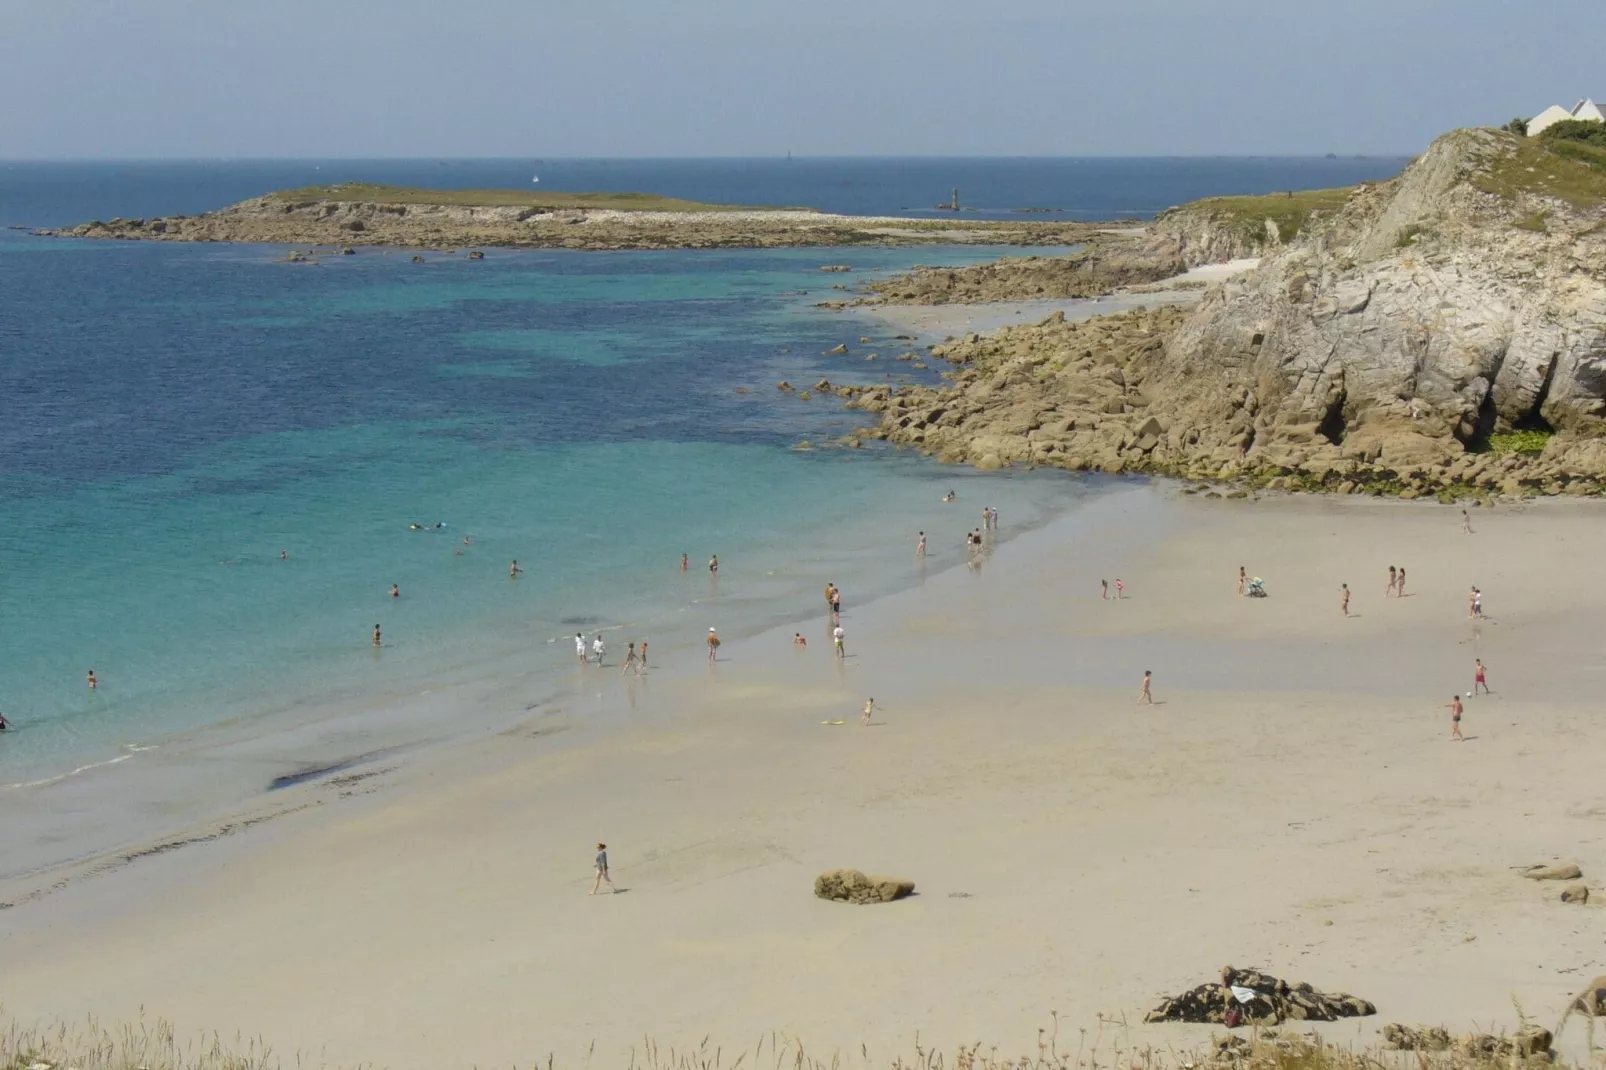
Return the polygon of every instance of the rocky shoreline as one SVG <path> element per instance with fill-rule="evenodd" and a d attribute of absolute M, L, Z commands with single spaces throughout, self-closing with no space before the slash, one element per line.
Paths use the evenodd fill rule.
<path fill-rule="evenodd" d="M 932 355 L 956 365 L 944 387 L 849 388 L 851 406 L 881 415 L 880 425 L 859 433 L 988 470 L 1016 464 L 1168 475 L 1247 493 L 1258 488 L 1456 499 L 1606 493 L 1606 168 L 1533 156 L 1544 149 L 1492 131 L 1459 131 L 1440 139 L 1397 180 L 1345 192 L 1337 208 L 1306 213 L 1295 241 L 1271 237 L 1259 268 L 1211 287 L 1192 310 L 1162 307 L 1071 323 L 1063 315 L 931 347 Z M 1215 236 L 1196 228 L 1192 245 L 1206 257 L 1244 253 L 1247 229 L 1238 220 Z M 1170 267 L 1180 258 L 1174 217 L 1143 240 Z M 907 278 L 889 283 L 897 296 L 911 288 Z M 965 284 L 949 284 L 954 295 L 972 292 Z"/>
<path fill-rule="evenodd" d="M 558 248 L 584 250 L 745 248 L 870 245 L 983 244 L 1030 246 L 1072 245 L 1088 240 L 1100 227 L 1072 222 L 960 221 L 844 216 L 801 210 L 718 209 L 661 211 L 579 207 L 548 208 L 537 204 L 465 204 L 457 193 L 453 202 L 429 203 L 414 196 L 404 201 L 352 200 L 324 197 L 301 199 L 273 193 L 201 215 L 95 221 L 65 228 L 35 230 L 41 236 L 99 239 L 274 244 L 314 247 L 386 246 L 428 249 L 484 247 Z"/>

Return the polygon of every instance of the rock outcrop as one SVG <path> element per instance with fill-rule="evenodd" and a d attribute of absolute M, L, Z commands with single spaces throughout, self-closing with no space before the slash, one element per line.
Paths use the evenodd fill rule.
<path fill-rule="evenodd" d="M 330 187 L 314 197 L 292 192 L 266 195 L 197 216 L 97 221 L 62 229 L 37 231 L 40 235 L 108 239 L 348 246 L 353 244 L 437 248 L 505 246 L 586 249 L 666 249 L 868 245 L 967 244 L 1049 245 L 1081 242 L 1097 228 L 1087 224 L 974 221 L 934 221 L 836 215 L 805 210 L 649 210 L 464 202 L 464 192 L 440 193 L 444 203 L 428 203 L 429 191 L 401 190 L 389 201 L 383 187 L 361 187 L 352 196 Z M 511 191 L 488 191 L 485 201 L 494 202 L 514 196 Z"/>
<path fill-rule="evenodd" d="M 1357 190 L 1331 214 L 1308 216 L 1300 236 L 1252 270 L 1211 288 L 1192 312 L 1150 311 L 1078 324 L 1052 320 L 933 350 L 959 365 L 949 389 L 860 396 L 856 404 L 883 413 L 882 435 L 958 462 L 983 460 L 1167 473 L 1311 489 L 1461 495 L 1601 492 L 1606 471 L 1606 165 L 1579 161 L 1496 131 L 1458 131 L 1440 139 L 1396 180 Z"/>
<path fill-rule="evenodd" d="M 822 899 L 859 904 L 887 903 L 902 899 L 913 893 L 914 882 L 882 877 L 868 877 L 862 872 L 852 869 L 839 869 L 825 872 L 815 879 L 814 895 Z"/>
<path fill-rule="evenodd" d="M 859 303 L 932 304 L 1083 298 L 1107 294 L 1116 289 L 1156 282 L 1204 265 L 1261 257 L 1293 241 L 1309 226 L 1342 207 L 1354 190 L 1343 189 L 1235 198 L 1214 198 L 1170 209 L 1145 227 L 1100 230 L 1089 238 L 1088 247 L 1066 256 L 1009 258 L 961 268 L 923 267 L 868 284 L 872 297 Z"/>

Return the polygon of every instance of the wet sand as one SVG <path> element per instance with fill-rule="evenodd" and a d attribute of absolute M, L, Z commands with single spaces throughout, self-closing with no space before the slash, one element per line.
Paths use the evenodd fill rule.
<path fill-rule="evenodd" d="M 1376 1001 L 1380 1015 L 1326 1027 L 1334 1038 L 1369 1037 L 1386 1021 L 1514 1026 L 1513 998 L 1543 1024 L 1606 962 L 1597 906 L 1572 907 L 1510 867 L 1561 859 L 1606 873 L 1606 727 L 1598 713 L 1606 508 L 1569 500 L 1473 512 L 1477 535 L 1462 535 L 1459 510 L 1432 504 L 1300 497 L 1211 502 L 1136 483 L 964 567 L 867 606 L 845 591 L 848 659 L 833 660 L 823 611 L 794 650 L 789 628 L 726 645 L 714 670 L 692 657 L 631 683 L 614 668 L 577 678 L 571 710 L 480 740 L 274 791 L 275 819 L 107 868 L 0 913 L 0 1002 L 18 1019 L 171 1017 L 182 1033 L 239 1031 L 335 1065 L 454 1066 L 582 1061 L 621 1066 L 648 1036 L 664 1047 L 747 1049 L 769 1029 L 882 1066 L 920 1040 L 941 1050 L 977 1040 L 1027 1054 L 1055 1010 L 1070 1034 L 1109 1014 L 1135 1024 L 1159 997 L 1213 978 L 1222 965 L 1253 966 Z M 812 877 L 840 865 L 915 880 L 915 899 L 857 908 L 814 900 Z M 1467 700 L 1466 743 L 1450 743 L 1447 700 L 1470 687 L 1475 655 L 1487 663 L 1495 695 Z M 607 841 L 621 895 L 589 897 L 595 841 Z M 1208 1029 L 1132 1025 L 1130 1039 L 1186 1045 Z M 985 501 L 961 500 L 944 539 L 960 540 Z M 1266 579 L 1267 600 L 1235 595 L 1238 565 Z M 1483 587 L 1488 619 L 1474 629 L 1465 613 L 1468 585 Z M 1387 565 L 1408 568 L 1408 598 L 1384 598 Z M 1135 705 L 1142 670 L 1155 671 L 1154 707 Z M 1097 581 L 1119 576 L 1130 598 L 1102 602 Z M 856 715 L 872 694 L 884 711 L 863 728 Z M 1346 581 L 1354 592 L 1346 620 L 1337 593 Z"/>

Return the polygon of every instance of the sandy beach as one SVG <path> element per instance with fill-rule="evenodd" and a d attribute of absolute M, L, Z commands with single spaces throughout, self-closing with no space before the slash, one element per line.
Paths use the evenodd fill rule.
<path fill-rule="evenodd" d="M 833 659 L 823 610 L 798 651 L 787 628 L 726 645 L 716 668 L 691 657 L 633 683 L 613 668 L 579 677 L 567 710 L 482 739 L 288 788 L 228 824 L 175 833 L 194 844 L 0 889 L 0 1004 L 17 1021 L 172 1019 L 181 1034 L 239 1033 L 331 1065 L 456 1066 L 535 1063 L 624 1065 L 649 1037 L 663 1047 L 745 1050 L 770 1029 L 856 1063 L 977 1041 L 1024 1054 L 1057 1011 L 1063 1036 L 1084 1029 L 1186 1047 L 1208 1028 L 1136 1025 L 1159 998 L 1213 978 L 1223 965 L 1252 966 L 1375 1001 L 1379 1015 L 1324 1027 L 1330 1037 L 1370 1038 L 1387 1021 L 1515 1027 L 1514 1000 L 1545 1025 L 1606 961 L 1597 905 L 1571 906 L 1512 868 L 1560 859 L 1606 873 L 1606 731 L 1596 711 L 1606 510 L 1591 502 L 1548 502 L 1473 511 L 1474 535 L 1462 534 L 1460 510 L 1432 504 L 1286 497 L 1249 502 L 1196 501 L 1161 485 L 1129 484 L 980 560 L 866 606 L 845 595 L 846 661 Z M 898 904 L 856 908 L 813 899 L 813 876 L 840 865 L 914 880 L 918 895 Z M 1451 743 L 1447 701 L 1471 688 L 1474 656 L 1487 663 L 1493 695 L 1466 699 L 1465 742 Z M 607 841 L 620 894 L 590 897 L 595 841 Z M 959 540 L 984 503 L 962 499 L 944 539 Z M 1238 565 L 1266 580 L 1266 600 L 1235 595 Z M 1407 598 L 1385 598 L 1388 565 L 1408 569 Z M 1484 589 L 1486 620 L 1467 620 L 1469 584 Z M 1134 703 L 1143 670 L 1153 669 L 1155 706 Z M 1098 581 L 1120 577 L 1128 599 L 1101 601 Z M 869 695 L 883 708 L 868 728 L 856 716 Z M 1353 589 L 1349 619 L 1340 613 L 1339 584 Z"/>
<path fill-rule="evenodd" d="M 923 304 L 875 304 L 854 310 L 889 328 L 914 334 L 924 341 L 940 340 L 972 332 L 986 334 L 1005 326 L 1039 322 L 1057 313 L 1063 313 L 1067 320 L 1076 321 L 1128 311 L 1140 307 L 1194 304 L 1201 297 L 1205 286 L 1255 268 L 1259 259 L 1244 259 L 1198 267 L 1176 276 L 1142 287 L 1118 290 L 1103 297 L 929 305 Z"/>

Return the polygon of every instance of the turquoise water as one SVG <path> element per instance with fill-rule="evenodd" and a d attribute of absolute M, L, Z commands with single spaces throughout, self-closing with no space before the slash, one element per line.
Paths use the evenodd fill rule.
<path fill-rule="evenodd" d="M 826 579 L 859 600 L 913 582 L 916 530 L 930 532 L 933 568 L 963 559 L 962 537 L 983 502 L 997 505 L 1015 530 L 1048 519 L 1085 490 L 1069 476 L 1031 473 L 962 488 L 977 477 L 883 450 L 795 450 L 799 440 L 826 441 L 865 421 L 827 397 L 806 402 L 774 390 L 778 379 L 873 381 L 908 369 L 861 358 L 903 348 L 884 332 L 811 306 L 828 293 L 817 267 L 828 259 L 879 272 L 921 261 L 990 259 L 999 250 L 755 251 L 707 253 L 490 253 L 484 262 L 368 251 L 315 266 L 282 264 L 279 248 L 52 243 L 16 237 L 0 244 L 2 342 L 0 503 L 0 708 L 19 728 L 0 742 L 0 785 L 34 782 L 219 722 L 259 725 L 474 677 L 521 675 L 534 702 L 547 701 L 570 662 L 572 632 L 605 630 L 615 652 L 629 639 L 650 638 L 657 661 L 694 649 L 711 624 L 732 636 L 813 612 Z M 959 483 L 966 509 L 940 506 L 941 492 Z M 723 567 L 712 585 L 705 564 L 717 552 Z M 386 641 L 377 653 L 369 641 L 376 622 Z M 823 352 L 845 340 L 848 359 Z"/>

